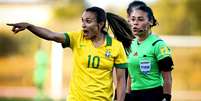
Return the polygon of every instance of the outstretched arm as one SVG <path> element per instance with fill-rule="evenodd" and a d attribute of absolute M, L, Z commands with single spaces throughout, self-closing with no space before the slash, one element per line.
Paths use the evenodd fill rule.
<path fill-rule="evenodd" d="M 12 30 L 14 33 L 17 33 L 26 29 L 28 30 L 37 36 L 43 39 L 54 41 L 61 43 L 65 43 L 63 42 L 65 41 L 64 34 L 53 32 L 48 29 L 33 25 L 29 23 L 22 22 L 22 23 L 7 24 L 8 26 L 12 26 L 13 27 Z"/>
<path fill-rule="evenodd" d="M 116 72 L 117 82 L 117 101 L 124 101 L 125 97 L 126 90 L 126 86 L 125 73 L 125 69 L 116 68 Z"/>

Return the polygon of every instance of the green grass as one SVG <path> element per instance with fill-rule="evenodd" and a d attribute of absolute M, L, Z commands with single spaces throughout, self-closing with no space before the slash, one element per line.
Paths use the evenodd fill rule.
<path fill-rule="evenodd" d="M 38 101 L 33 99 L 27 98 L 10 98 L 0 97 L 0 101 Z M 65 99 L 58 100 L 48 99 L 44 99 L 39 101 L 65 101 Z"/>
<path fill-rule="evenodd" d="M 32 99 L 24 98 L 0 98 L 0 101 L 34 101 Z"/>

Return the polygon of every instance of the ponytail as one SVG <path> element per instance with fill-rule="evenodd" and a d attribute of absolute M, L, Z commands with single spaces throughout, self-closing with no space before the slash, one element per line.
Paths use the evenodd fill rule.
<path fill-rule="evenodd" d="M 133 35 L 129 25 L 125 19 L 115 14 L 108 12 L 106 14 L 107 21 L 108 19 L 108 24 L 110 28 L 113 33 L 115 38 L 119 41 L 121 41 L 123 45 L 127 55 L 128 55 L 130 51 L 130 47 L 133 39 L 134 37 L 134 35 Z"/>

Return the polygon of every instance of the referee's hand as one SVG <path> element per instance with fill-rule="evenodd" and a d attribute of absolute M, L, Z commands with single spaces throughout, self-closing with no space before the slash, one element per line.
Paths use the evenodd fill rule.
<path fill-rule="evenodd" d="M 171 101 L 171 95 L 169 94 L 163 94 L 163 100 L 161 101 Z"/>

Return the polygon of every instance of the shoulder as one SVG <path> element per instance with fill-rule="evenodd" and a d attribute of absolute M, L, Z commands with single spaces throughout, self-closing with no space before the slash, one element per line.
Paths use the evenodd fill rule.
<path fill-rule="evenodd" d="M 161 39 L 158 35 L 154 34 L 152 34 L 151 33 L 150 38 L 152 41 L 161 40 Z"/>
<path fill-rule="evenodd" d="M 152 45 L 154 48 L 153 49 L 160 54 L 170 54 L 171 53 L 171 49 L 170 48 L 163 39 L 162 40 L 159 36 L 155 35 L 152 35 L 153 38 Z"/>
<path fill-rule="evenodd" d="M 72 40 L 76 41 L 83 38 L 83 31 L 81 30 L 76 31 L 66 32 L 65 35 L 67 35 L 72 42 Z"/>
<path fill-rule="evenodd" d="M 76 36 L 79 35 L 83 35 L 83 31 L 81 30 L 77 30 L 79 31 L 72 31 L 66 32 L 66 34 L 71 35 L 75 36 L 74 35 Z"/>
<path fill-rule="evenodd" d="M 111 37 L 112 41 L 112 46 L 123 46 L 121 41 L 116 40 L 118 39 L 112 38 Z"/>
<path fill-rule="evenodd" d="M 166 42 L 161 38 L 157 35 L 155 34 L 151 34 L 150 37 L 150 39 L 152 46 L 162 45 L 166 45 Z"/>

